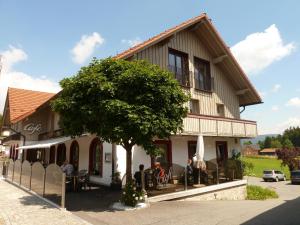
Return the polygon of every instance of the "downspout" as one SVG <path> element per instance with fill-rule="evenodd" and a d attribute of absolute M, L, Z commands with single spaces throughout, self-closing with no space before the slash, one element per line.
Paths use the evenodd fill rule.
<path fill-rule="evenodd" d="M 241 106 L 243 107 L 241 111 L 240 110 L 240 114 L 241 114 L 245 111 L 246 107 L 247 106 Z"/>

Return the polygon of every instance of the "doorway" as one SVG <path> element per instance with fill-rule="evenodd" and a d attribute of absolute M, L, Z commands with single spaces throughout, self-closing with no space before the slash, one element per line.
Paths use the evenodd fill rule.
<path fill-rule="evenodd" d="M 224 164 L 225 162 L 228 158 L 228 151 L 227 142 L 225 141 L 217 141 L 216 144 L 216 150 L 217 162 L 219 166 L 225 165 Z"/>

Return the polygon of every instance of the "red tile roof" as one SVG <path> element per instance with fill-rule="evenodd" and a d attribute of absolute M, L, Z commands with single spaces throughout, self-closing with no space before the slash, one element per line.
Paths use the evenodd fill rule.
<path fill-rule="evenodd" d="M 9 111 L 10 122 L 13 123 L 17 122 L 34 112 L 38 107 L 47 101 L 52 97 L 56 94 L 55 93 L 51 93 L 43 92 L 28 90 L 13 88 L 9 88 L 8 91 L 8 95 Z"/>

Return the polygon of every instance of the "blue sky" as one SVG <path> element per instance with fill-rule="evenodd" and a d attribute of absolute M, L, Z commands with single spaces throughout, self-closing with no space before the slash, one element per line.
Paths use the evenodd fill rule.
<path fill-rule="evenodd" d="M 3 66 L 0 81 L 0 107 L 2 108 L 7 86 L 13 86 L 48 91 L 58 91 L 57 82 L 66 76 L 74 74 L 81 66 L 86 65 L 93 56 L 100 58 L 114 55 L 136 43 L 204 12 L 210 17 L 228 46 L 232 47 L 238 59 L 244 67 L 250 79 L 263 97 L 264 105 L 248 106 L 241 117 L 258 121 L 260 133 L 277 133 L 292 125 L 300 125 L 300 82 L 299 69 L 300 55 L 299 51 L 300 35 L 299 25 L 300 17 L 300 2 L 294 1 L 260 1 L 256 0 L 248 1 L 221 1 L 165 0 L 139 1 L 135 0 L 125 1 L 66 1 L 30 1 L 0 0 L 0 52 L 4 57 L 2 58 Z"/>

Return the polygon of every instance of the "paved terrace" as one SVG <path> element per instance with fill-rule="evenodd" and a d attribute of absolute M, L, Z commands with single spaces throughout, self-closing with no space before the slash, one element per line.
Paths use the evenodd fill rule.
<path fill-rule="evenodd" d="M 3 180 L 0 180 L 0 225 L 4 224 L 11 225 L 45 225 L 49 224 L 54 225 L 62 225 L 60 224 L 69 225 L 78 225 L 89 224 L 67 211 L 60 210 L 56 208 L 35 196 L 32 195 L 11 184 L 8 183 Z"/>

